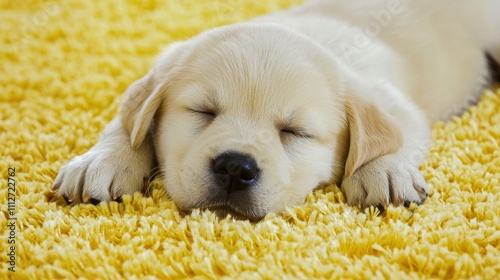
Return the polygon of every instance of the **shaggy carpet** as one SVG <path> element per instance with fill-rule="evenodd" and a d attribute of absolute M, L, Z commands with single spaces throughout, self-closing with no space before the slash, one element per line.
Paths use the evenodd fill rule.
<path fill-rule="evenodd" d="M 434 128 L 432 149 L 421 168 L 432 189 L 428 199 L 422 206 L 390 207 L 383 216 L 373 209 L 362 212 L 346 205 L 344 197 L 335 185 L 310 194 L 304 205 L 291 209 L 281 215 L 271 214 L 259 223 L 218 218 L 211 213 L 197 211 L 186 217 L 180 215 L 173 202 L 167 198 L 158 181 L 153 181 L 153 191 L 149 197 L 138 194 L 123 197 L 123 203 L 105 203 L 70 207 L 48 191 L 60 167 L 73 157 L 85 152 L 96 142 L 102 130 L 115 114 L 120 97 L 129 84 L 146 73 L 159 51 L 170 42 L 187 38 L 207 28 L 244 20 L 256 15 L 298 4 L 302 0 L 209 0 L 145 0 L 116 1 L 84 0 L 0 0 L 0 138 L 1 204 L 0 279 L 141 279 L 220 278 L 224 276 L 241 279 L 324 278 L 353 278 L 406 279 L 411 278 L 492 279 L 500 276 L 500 92 L 486 91 L 478 105 L 447 123 L 437 123 Z"/>

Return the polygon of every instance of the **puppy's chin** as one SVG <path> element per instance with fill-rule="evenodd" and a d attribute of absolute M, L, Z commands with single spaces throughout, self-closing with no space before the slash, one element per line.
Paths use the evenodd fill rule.
<path fill-rule="evenodd" d="M 221 219 L 228 217 L 233 218 L 237 220 L 247 220 L 251 222 L 257 222 L 263 219 L 266 214 L 260 215 L 256 213 L 247 213 L 224 204 L 223 205 L 209 206 L 199 208 L 185 209 L 178 207 L 181 214 L 184 215 L 190 215 L 194 209 L 206 210 L 211 212 Z"/>
<path fill-rule="evenodd" d="M 248 220 L 252 222 L 257 222 L 263 219 L 265 215 L 254 216 L 247 213 L 243 213 L 230 207 L 226 206 L 219 206 L 215 207 L 211 207 L 205 208 L 216 214 L 221 219 L 225 218 L 229 216 L 237 220 Z"/>

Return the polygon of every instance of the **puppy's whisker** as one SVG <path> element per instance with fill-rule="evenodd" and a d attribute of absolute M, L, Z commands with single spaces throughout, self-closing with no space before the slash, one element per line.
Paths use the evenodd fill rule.
<path fill-rule="evenodd" d="M 145 196 L 149 197 L 151 194 L 153 188 L 153 184 L 155 180 L 156 179 L 163 180 L 164 178 L 161 172 L 161 168 L 157 166 L 150 170 L 150 171 L 147 176 L 143 178 L 143 183 L 142 192 Z"/>
<path fill-rule="evenodd" d="M 158 166 L 154 168 L 149 172 L 148 176 L 150 177 L 148 177 L 149 181 L 154 180 L 158 174 L 161 174 L 161 168 Z"/>

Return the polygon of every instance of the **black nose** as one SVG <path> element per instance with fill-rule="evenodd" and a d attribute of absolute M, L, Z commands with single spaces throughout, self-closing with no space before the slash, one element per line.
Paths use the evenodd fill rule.
<path fill-rule="evenodd" d="M 228 193 L 234 191 L 242 190 L 253 185 L 258 181 L 259 171 L 256 161 L 249 155 L 233 152 L 226 152 L 214 159 L 212 163 L 212 171 L 214 175 L 216 184 L 220 187 L 225 189 Z"/>

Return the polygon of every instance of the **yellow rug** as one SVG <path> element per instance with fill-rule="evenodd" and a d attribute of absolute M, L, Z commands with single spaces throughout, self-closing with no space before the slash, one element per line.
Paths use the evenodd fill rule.
<path fill-rule="evenodd" d="M 422 169 L 432 188 L 429 199 L 420 207 L 390 208 L 383 217 L 369 211 L 362 213 L 347 205 L 338 187 L 332 186 L 308 196 L 306 203 L 280 216 L 272 214 L 256 225 L 243 221 L 221 220 L 208 212 L 197 212 L 183 218 L 156 181 L 151 197 L 136 195 L 123 198 L 123 203 L 116 203 L 68 207 L 48 191 L 59 168 L 71 158 L 84 152 L 96 142 L 101 131 L 116 112 L 120 96 L 129 84 L 146 73 L 159 51 L 170 42 L 187 38 L 207 28 L 244 20 L 256 15 L 297 4 L 302 0 L 189 0 L 127 1 L 75 0 L 23 1 L 0 0 L 0 163 L 1 179 L 0 202 L 1 208 L 0 279 L 118 279 L 142 279 L 219 278 L 223 276 L 240 279 L 325 278 L 391 278 L 499 279 L 500 268 L 500 93 L 486 92 L 477 107 L 448 123 L 438 123 L 433 130 L 434 143 Z M 7 186 L 16 182 L 15 204 L 8 205 L 7 196 L 15 194 Z"/>

